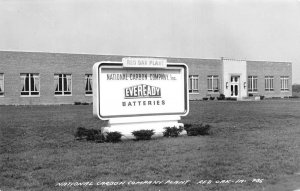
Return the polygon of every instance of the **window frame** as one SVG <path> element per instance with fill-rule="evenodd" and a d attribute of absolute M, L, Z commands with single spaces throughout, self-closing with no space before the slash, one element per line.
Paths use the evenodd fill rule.
<path fill-rule="evenodd" d="M 280 88 L 281 92 L 288 92 L 289 90 L 289 76 L 280 76 Z"/>
<path fill-rule="evenodd" d="M 265 91 L 274 91 L 274 76 L 265 76 Z"/>
<path fill-rule="evenodd" d="M 2 81 L 2 91 L 0 93 L 0 97 L 4 97 L 5 95 L 5 84 L 4 77 L 4 73 L 0 73 L 0 84 Z M 1 84 L 0 86 L 1 88 Z"/>
<path fill-rule="evenodd" d="M 72 74 L 70 73 L 55 73 L 54 76 L 54 96 L 72 96 L 72 85 L 73 87 L 72 80 Z M 69 86 L 70 91 L 63 90 L 65 89 L 64 81 L 64 77 L 66 79 L 67 89 L 68 87 L 68 86 L 69 81 L 67 80 L 70 79 L 70 88 Z M 56 82 L 57 80 L 58 88 L 59 90 L 60 88 L 61 87 L 61 90 L 56 91 Z M 60 84 L 60 78 L 62 79 L 61 82 L 61 86 L 60 85 L 59 82 Z M 61 74 L 61 78 L 60 76 Z M 69 78 L 68 77 L 69 75 Z M 68 93 L 69 92 L 71 93 Z"/>
<path fill-rule="evenodd" d="M 40 97 L 40 74 L 38 73 L 20 73 L 20 77 L 22 84 L 21 83 L 22 87 L 20 92 L 20 96 L 23 97 Z M 28 90 L 22 90 L 23 88 L 26 89 L 26 77 L 28 77 Z M 33 87 L 38 89 L 39 90 L 35 91 L 31 89 L 32 81 L 30 80 L 34 79 L 33 83 Z M 38 80 L 38 81 L 36 80 L 37 78 Z M 38 86 L 35 85 L 38 84 Z M 29 94 L 24 94 L 27 93 Z M 39 83 L 36 83 L 37 82 Z"/>
<path fill-rule="evenodd" d="M 217 75 L 208 75 L 207 78 L 207 91 L 210 92 L 216 92 L 216 93 L 220 91 L 219 78 L 219 76 Z M 216 83 L 216 87 L 215 89 L 215 85 L 214 81 L 216 80 L 217 81 Z M 210 81 L 211 83 L 211 89 L 210 86 Z"/>
<path fill-rule="evenodd" d="M 85 96 L 93 96 L 93 83 L 92 74 L 85 74 L 84 83 L 85 87 Z M 90 85 L 91 90 L 87 90 L 86 87 L 90 87 L 88 86 L 86 86 L 87 81 L 91 82 L 90 83 Z"/>
<path fill-rule="evenodd" d="M 258 91 L 258 76 L 248 76 L 248 89 L 247 87 L 248 92 L 253 93 L 257 93 Z M 253 82 L 257 81 L 256 82 L 256 83 Z"/>
<path fill-rule="evenodd" d="M 188 90 L 190 94 L 198 94 L 199 92 L 199 75 L 189 75 L 189 85 L 188 83 L 189 90 Z M 196 83 L 196 87 L 195 89 L 195 85 Z M 191 86 L 191 90 L 190 88 Z"/>

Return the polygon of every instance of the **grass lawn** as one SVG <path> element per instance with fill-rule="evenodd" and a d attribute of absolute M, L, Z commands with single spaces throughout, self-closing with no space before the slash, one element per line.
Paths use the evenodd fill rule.
<path fill-rule="evenodd" d="M 82 126 L 88 128 L 100 128 L 104 123 L 92 117 L 92 106 L 87 105 L 41 106 L 0 106 L 0 136 L 1 146 L 0 155 L 1 163 L 0 190 L 111 190 L 198 190 L 202 191 L 209 190 L 291 190 L 299 188 L 300 173 L 300 102 L 296 100 L 266 100 L 258 102 L 208 101 L 190 101 L 190 114 L 182 119 L 182 123 L 208 123 L 213 126 L 211 135 L 207 136 L 192 137 L 184 136 L 176 138 L 158 138 L 148 141 L 126 141 L 119 143 L 96 143 L 74 140 L 74 134 L 77 127 Z M 77 182 L 90 184 L 85 186 L 62 186 L 63 183 L 75 183 Z M 114 182 L 122 185 L 108 185 Z"/>

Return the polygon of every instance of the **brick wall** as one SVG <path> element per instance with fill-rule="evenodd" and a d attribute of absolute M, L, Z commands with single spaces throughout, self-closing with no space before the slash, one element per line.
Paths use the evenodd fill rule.
<path fill-rule="evenodd" d="M 258 78 L 258 92 L 252 94 L 256 95 L 263 95 L 266 97 L 283 97 L 292 96 L 292 64 L 288 62 L 277 62 L 257 61 L 247 61 L 247 72 L 248 76 L 257 76 Z M 274 76 L 274 91 L 266 91 L 265 88 L 265 76 Z M 280 82 L 280 76 L 289 76 L 289 91 L 281 91 Z"/>
<path fill-rule="evenodd" d="M 0 97 L 0 105 L 7 104 L 27 105 L 28 104 L 72 104 L 75 102 L 92 102 L 92 96 L 85 96 L 85 86 L 84 82 L 85 74 L 92 74 L 92 67 L 94 63 L 106 60 L 121 60 L 122 57 L 118 56 L 110 57 L 112 56 L 101 56 L 89 55 L 61 54 L 39 53 L 11 52 L 0 52 L 0 73 L 4 73 L 5 79 L 4 78 L 5 86 L 5 93 L 4 97 Z M 21 88 L 22 88 L 20 76 L 21 73 L 39 73 L 40 77 L 40 96 L 34 97 L 27 97 L 21 96 Z M 54 95 L 54 74 L 58 74 L 61 73 L 72 74 L 72 96 L 58 96 Z"/>
<path fill-rule="evenodd" d="M 85 74 L 92 74 L 92 67 L 94 63 L 101 61 L 121 61 L 124 56 L 114 56 L 74 54 L 44 53 L 18 52 L 0 51 L 0 73 L 4 73 L 5 89 L 5 93 L 4 97 L 0 97 L 0 105 L 7 104 L 25 105 L 30 104 L 72 104 L 75 102 L 92 102 L 92 96 L 86 96 L 84 80 Z M 292 95 L 291 87 L 292 81 L 292 68 L 291 63 L 277 62 L 247 61 L 247 74 L 258 76 L 258 94 L 270 97 L 283 97 Z M 189 75 L 199 75 L 199 92 L 195 93 L 189 94 L 190 100 L 197 100 L 209 96 L 218 96 L 223 92 L 222 81 L 223 80 L 221 59 L 203 59 L 181 58 L 166 58 L 169 63 L 186 63 L 189 67 Z M 39 73 L 40 77 L 40 96 L 36 97 L 21 97 L 21 87 L 20 73 Z M 54 96 L 54 74 L 64 73 L 72 75 L 72 96 Z M 211 93 L 207 91 L 207 75 L 215 75 L 219 76 L 219 92 Z M 274 92 L 266 92 L 264 86 L 264 76 L 269 75 L 274 76 Z M 290 92 L 280 92 L 280 76 L 289 76 L 289 80 Z"/>
<path fill-rule="evenodd" d="M 198 75 L 199 77 L 199 92 L 197 93 L 190 93 L 189 95 L 189 99 L 192 100 L 198 100 L 203 98 L 204 97 L 211 97 L 209 96 L 217 97 L 222 91 L 222 69 L 221 60 L 215 59 L 168 59 L 168 61 L 179 62 L 183 62 L 187 64 L 189 68 L 189 75 Z M 220 91 L 218 92 L 208 92 L 208 88 L 207 81 L 208 75 L 217 75 L 219 78 L 219 85 Z"/>

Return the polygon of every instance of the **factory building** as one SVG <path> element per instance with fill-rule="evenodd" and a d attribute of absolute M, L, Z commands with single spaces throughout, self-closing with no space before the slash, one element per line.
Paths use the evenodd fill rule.
<path fill-rule="evenodd" d="M 73 104 L 77 102 L 91 103 L 93 98 L 92 79 L 92 67 L 94 63 L 101 61 L 110 61 L 121 62 L 122 58 L 131 56 L 75 54 L 53 53 L 26 52 L 0 51 L 0 105 L 37 105 L 44 104 Z M 225 97 L 240 100 L 246 100 L 252 97 L 260 96 L 269 97 L 287 97 L 292 96 L 292 63 L 288 62 L 258 61 L 251 61 L 232 59 L 225 59 L 175 58 L 165 57 L 168 63 L 185 63 L 189 69 L 188 83 L 189 95 L 189 100 L 199 100 L 210 97 L 219 97 L 222 93 Z"/>

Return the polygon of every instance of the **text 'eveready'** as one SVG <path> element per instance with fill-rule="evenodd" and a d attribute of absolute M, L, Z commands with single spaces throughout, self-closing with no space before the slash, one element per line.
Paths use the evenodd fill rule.
<path fill-rule="evenodd" d="M 126 88 L 125 89 L 125 99 L 140 98 L 157 98 L 161 97 L 161 88 L 148 85 L 142 84 L 140 85 L 134 86 Z"/>

